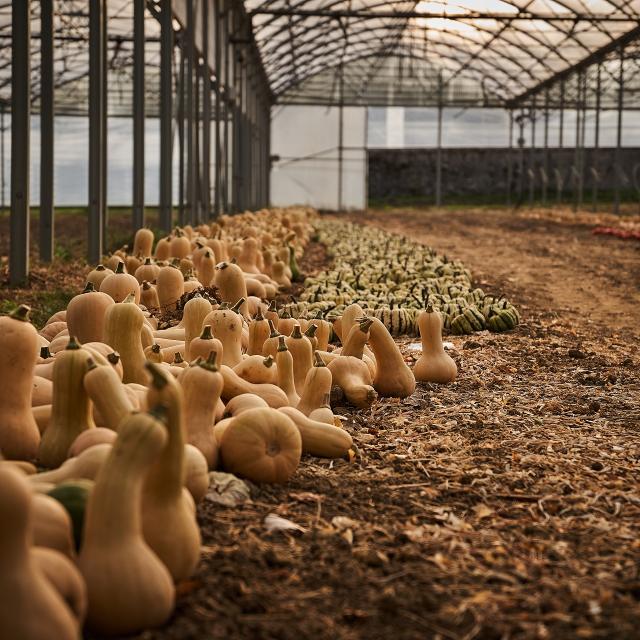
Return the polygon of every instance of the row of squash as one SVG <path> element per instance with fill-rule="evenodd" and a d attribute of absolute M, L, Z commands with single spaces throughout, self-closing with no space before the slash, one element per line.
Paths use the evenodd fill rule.
<path fill-rule="evenodd" d="M 412 242 L 403 236 L 392 234 L 374 227 L 331 220 L 320 220 L 317 225 L 317 239 L 328 246 L 332 264 L 329 268 L 306 279 L 304 291 L 292 309 L 292 314 L 319 314 L 331 318 L 339 316 L 347 305 L 357 303 L 382 322 L 394 336 L 418 334 L 417 314 L 429 304 L 441 314 L 445 331 L 455 335 L 462 335 L 484 330 L 500 332 L 515 328 L 521 319 L 517 310 L 506 298 L 487 295 L 481 288 L 473 288 L 470 273 L 461 262 L 448 260 L 446 256 L 440 256 L 430 247 Z"/>
<path fill-rule="evenodd" d="M 138 230 L 131 251 L 120 250 L 88 273 L 88 285 L 38 331 L 29 321 L 27 306 L 0 318 L 0 362 L 3 384 L 0 388 L 0 530 L 0 637 L 34 640 L 46 637 L 77 638 L 83 625 L 102 635 L 121 635 L 161 625 L 172 615 L 176 584 L 192 575 L 200 557 L 200 534 L 196 520 L 196 505 L 207 494 L 210 471 L 220 468 L 256 482 L 286 482 L 294 474 L 304 454 L 334 458 L 349 457 L 353 441 L 329 406 L 332 387 L 339 387 L 348 403 L 366 410 L 380 396 L 404 398 L 414 393 L 416 380 L 445 383 L 456 379 L 456 364 L 442 349 L 442 315 L 430 304 L 416 316 L 423 341 L 423 354 L 411 370 L 385 324 L 358 304 L 350 304 L 331 322 L 324 318 L 293 317 L 286 309 L 278 309 L 274 300 L 298 275 L 297 262 L 320 222 L 310 209 L 288 209 L 224 216 L 211 225 L 181 228 L 155 244 L 151 231 Z M 178 310 L 179 322 L 160 328 L 160 321 Z"/>

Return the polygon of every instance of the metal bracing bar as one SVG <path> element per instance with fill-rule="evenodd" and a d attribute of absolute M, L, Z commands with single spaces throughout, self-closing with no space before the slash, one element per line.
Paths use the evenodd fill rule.
<path fill-rule="evenodd" d="M 134 53 L 133 76 L 133 201 L 132 222 L 134 232 L 144 226 L 144 200 L 145 156 L 144 152 L 145 140 L 145 34 L 144 17 L 146 0 L 134 0 Z"/>
<path fill-rule="evenodd" d="M 439 72 L 438 79 L 438 96 L 437 119 L 437 140 L 436 163 L 435 199 L 436 206 L 439 207 L 442 205 L 442 141 L 443 111 L 443 83 L 442 72 Z"/>
<path fill-rule="evenodd" d="M 512 162 L 513 158 L 513 126 L 514 124 L 513 109 L 509 109 L 509 138 L 507 158 L 507 206 L 511 207 L 512 201 L 512 190 L 513 170 L 513 166 Z"/>
<path fill-rule="evenodd" d="M 266 121 L 265 125 L 266 141 L 266 183 L 265 206 L 270 206 L 271 186 L 270 177 L 271 179 L 271 126 L 272 122 L 271 117 L 271 109 L 270 105 L 266 105 L 265 109 L 266 111 Z"/>
<path fill-rule="evenodd" d="M 187 210 L 186 221 L 191 225 L 197 218 L 197 184 L 195 120 L 196 109 L 195 96 L 196 62 L 195 39 L 195 21 L 194 0 L 186 0 L 186 22 L 184 47 L 186 51 L 186 72 L 185 77 L 186 99 L 186 203 Z"/>
<path fill-rule="evenodd" d="M 355 9 L 341 10 L 328 8 L 324 9 L 282 8 L 264 7 L 249 12 L 249 17 L 256 15 L 264 15 L 276 17 L 323 18 L 340 18 L 364 20 L 380 20 L 437 19 L 453 20 L 458 19 L 465 20 L 492 20 L 510 22 L 514 20 L 534 20 L 550 22 L 567 22 L 568 17 L 550 13 L 540 13 L 525 11 L 520 11 L 516 14 L 512 13 L 481 11 L 470 11 L 460 15 L 454 15 L 444 12 L 424 11 L 420 10 L 402 11 L 368 9 Z M 606 22 L 629 22 L 630 16 L 605 14 L 576 13 L 571 15 L 571 21 Z"/>
<path fill-rule="evenodd" d="M 584 173 L 585 151 L 586 112 L 586 105 L 587 101 L 586 96 L 586 71 L 581 71 L 581 99 L 579 103 L 579 108 L 581 112 L 580 143 L 580 153 L 578 170 L 579 174 L 578 204 L 578 208 L 581 208 L 584 197 Z"/>
<path fill-rule="evenodd" d="M 620 176 L 621 168 L 622 122 L 624 101 L 623 97 L 624 89 L 624 49 L 622 46 L 619 51 L 619 81 L 617 120 L 617 131 L 614 168 L 614 213 L 618 214 L 620 210 L 621 191 Z"/>
<path fill-rule="evenodd" d="M 101 43 L 102 51 L 102 95 L 101 120 L 102 136 L 101 147 L 102 151 L 101 168 L 102 177 L 101 198 L 101 202 L 103 233 L 103 245 L 107 237 L 107 233 L 109 217 L 107 184 L 108 182 L 108 104 L 107 100 L 108 84 L 108 0 L 103 0 L 102 9 L 102 39 Z"/>
<path fill-rule="evenodd" d="M 601 63 L 597 67 L 596 90 L 595 120 L 594 143 L 592 154 L 592 176 L 593 180 L 592 195 L 592 209 L 595 213 L 597 209 L 599 168 L 598 155 L 600 136 L 600 118 L 601 96 Z"/>
<path fill-rule="evenodd" d="M 201 116 L 200 104 L 201 84 L 201 78 L 200 74 L 201 66 L 196 60 L 196 65 L 194 69 L 194 165 L 196 189 L 196 194 L 193 218 L 193 222 L 199 224 L 201 223 L 203 195 L 202 192 L 202 173 L 201 150 L 201 134 L 200 130 Z"/>
<path fill-rule="evenodd" d="M 185 202 L 185 74 L 185 67 L 186 63 L 185 54 L 185 41 L 181 38 L 180 49 L 179 81 L 178 94 L 178 106 L 176 116 L 177 120 L 178 136 L 179 172 L 178 218 L 180 226 L 184 226 L 187 222 Z"/>
<path fill-rule="evenodd" d="M 222 52 L 221 47 L 222 29 L 221 4 L 221 0 L 214 0 L 215 50 L 215 75 L 216 79 L 215 86 L 215 129 L 214 133 L 215 143 L 215 167 L 214 190 L 214 202 L 213 213 L 216 218 L 220 215 L 221 211 L 222 160 L 221 135 L 221 121 L 222 113 L 221 104 L 222 96 L 221 92 L 222 76 Z"/>
<path fill-rule="evenodd" d="M 173 219 L 172 187 L 173 173 L 173 89 L 172 85 L 173 67 L 174 34 L 172 20 L 172 0 L 161 0 L 161 10 L 160 23 L 161 27 L 160 48 L 160 191 L 159 224 L 160 228 L 167 233 L 171 230 Z"/>
<path fill-rule="evenodd" d="M 536 127 L 536 98 L 534 95 L 530 111 L 531 133 L 531 144 L 529 158 L 529 205 L 533 206 L 535 186 L 535 149 Z"/>
<path fill-rule="evenodd" d="M 519 129 L 518 146 L 519 150 L 518 159 L 518 163 L 519 169 L 518 174 L 518 197 L 517 202 L 518 206 L 522 204 L 524 191 L 524 147 L 525 143 L 524 132 L 524 123 L 525 117 L 522 111 L 517 118 Z"/>
<path fill-rule="evenodd" d="M 89 162 L 89 208 L 88 231 L 88 259 L 91 264 L 95 264 L 100 261 L 103 249 L 104 215 L 104 200 L 102 192 L 104 188 L 103 171 L 103 110 L 104 103 L 103 96 L 104 85 L 103 78 L 104 73 L 103 38 L 104 32 L 102 22 L 104 18 L 103 5 L 105 0 L 90 0 L 89 9 Z"/>
<path fill-rule="evenodd" d="M 559 135 L 558 148 L 561 149 L 563 148 L 564 131 L 564 115 L 565 93 L 565 83 L 562 79 L 560 86 L 560 93 L 559 126 Z"/>
<path fill-rule="evenodd" d="M 573 210 L 577 211 L 578 207 L 579 191 L 579 174 L 578 176 L 580 157 L 581 110 L 580 108 L 581 92 L 582 83 L 581 82 L 581 72 L 579 72 L 576 77 L 576 105 L 575 109 L 576 123 L 575 141 L 574 152 L 574 165 L 572 175 L 574 187 L 573 192 Z"/>
<path fill-rule="evenodd" d="M 230 213 L 230 200 L 232 183 L 231 179 L 230 153 L 232 150 L 232 145 L 230 145 L 230 131 L 233 131 L 232 125 L 233 111 L 229 90 L 231 86 L 232 78 L 231 72 L 234 54 L 234 46 L 230 39 L 231 27 L 231 23 L 233 16 L 232 6 L 229 0 L 225 0 L 225 10 L 223 22 L 224 43 L 226 48 L 224 71 L 224 85 L 225 89 L 224 100 L 224 137 L 223 160 L 224 175 L 223 192 L 223 209 L 225 213 Z"/>
<path fill-rule="evenodd" d="M 53 82 L 54 78 L 53 5 L 53 0 L 41 0 L 40 4 L 41 10 L 40 20 L 41 26 L 41 66 L 40 79 L 41 83 L 40 108 L 41 162 L 40 167 L 40 207 L 39 230 L 39 256 L 41 261 L 49 262 L 53 259 L 54 237 L 54 87 Z"/>
<path fill-rule="evenodd" d="M 208 221 L 211 215 L 211 182 L 210 178 L 211 168 L 211 96 L 212 92 L 211 81 L 211 74 L 209 66 L 209 18 L 210 0 L 202 0 L 202 39 L 203 45 L 202 54 L 204 61 L 202 68 L 202 80 L 203 102 L 202 125 L 203 129 L 202 138 L 202 203 L 204 220 Z"/>
<path fill-rule="evenodd" d="M 337 202 L 338 206 L 338 211 L 342 211 L 343 207 L 343 174 L 344 152 L 344 107 L 343 103 L 344 89 L 344 69 L 342 65 L 339 66 L 339 108 L 338 117 L 339 117 L 338 130 L 338 198 Z"/>
<path fill-rule="evenodd" d="M 6 208 L 5 193 L 6 184 L 5 171 L 5 134 L 6 130 L 5 123 L 5 105 L 1 103 L 0 108 L 0 210 L 3 214 Z"/>
<path fill-rule="evenodd" d="M 544 173 L 542 183 L 542 203 L 545 207 L 547 203 L 547 195 L 549 175 L 549 136 L 548 138 L 549 130 L 549 91 L 548 88 L 545 92 L 544 128 L 544 134 L 543 169 Z"/>
<path fill-rule="evenodd" d="M 12 91 L 11 114 L 11 202 L 10 225 L 10 282 L 12 286 L 26 285 L 29 269 L 29 220 L 30 216 L 29 199 L 30 127 L 30 0 L 12 4 L 12 70 L 11 85 Z"/>

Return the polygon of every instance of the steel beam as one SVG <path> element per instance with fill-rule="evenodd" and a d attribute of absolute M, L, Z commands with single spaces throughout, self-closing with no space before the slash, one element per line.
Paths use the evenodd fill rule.
<path fill-rule="evenodd" d="M 172 20 L 172 0 L 161 0 L 161 8 L 160 23 L 161 27 L 160 44 L 160 188 L 159 225 L 161 229 L 167 233 L 171 230 L 173 219 L 172 185 L 173 175 L 173 91 L 172 80 L 173 70 L 174 36 Z"/>
<path fill-rule="evenodd" d="M 512 203 L 512 192 L 513 170 L 513 134 L 514 124 L 513 109 L 509 109 L 509 136 L 507 160 L 507 206 L 510 207 Z"/>
<path fill-rule="evenodd" d="M 339 114 L 338 137 L 338 211 L 342 211 L 344 203 L 343 200 L 343 174 L 344 152 L 344 107 L 343 103 L 344 89 L 344 68 L 340 64 L 339 75 Z"/>
<path fill-rule="evenodd" d="M 89 167 L 89 209 L 88 232 L 88 259 L 91 264 L 95 264 L 100 261 L 103 251 L 104 213 L 103 146 L 103 110 L 104 102 L 103 97 L 104 85 L 103 78 L 105 71 L 104 65 L 103 44 L 104 30 L 103 26 L 104 14 L 104 0 L 90 0 L 89 9 Z"/>
<path fill-rule="evenodd" d="M 26 284 L 29 270 L 29 230 L 30 208 L 29 204 L 30 124 L 30 0 L 23 0 L 22 2 L 12 3 L 12 67 L 11 86 L 12 90 L 11 113 L 11 139 L 12 143 L 11 164 L 10 264 L 10 285 L 17 286 Z"/>
<path fill-rule="evenodd" d="M 185 86 L 185 42 L 182 38 L 180 49 L 179 81 L 178 92 L 178 106 L 176 116 L 177 121 L 178 137 L 179 173 L 178 196 L 178 218 L 180 227 L 187 224 L 187 219 L 185 207 Z"/>
<path fill-rule="evenodd" d="M 221 89 L 222 77 L 222 48 L 221 44 L 222 30 L 221 0 L 214 0 L 215 50 L 215 129 L 214 133 L 215 157 L 214 200 L 213 214 L 216 218 L 220 215 L 221 211 L 222 159 L 221 135 L 222 99 Z"/>
<path fill-rule="evenodd" d="M 211 217 L 211 112 L 212 108 L 211 99 L 212 90 L 211 81 L 211 71 L 209 65 L 210 36 L 209 29 L 210 0 L 202 0 L 202 39 L 203 45 L 202 54 L 204 61 L 202 68 L 203 111 L 202 118 L 203 127 L 202 140 L 202 202 L 205 222 Z"/>
<path fill-rule="evenodd" d="M 145 141 L 145 36 L 144 17 L 146 0 L 134 0 L 134 53 L 133 76 L 133 199 L 132 222 L 134 232 L 144 226 L 145 218 L 144 214 L 145 198 L 144 186 L 145 172 L 145 155 L 144 151 Z"/>
<path fill-rule="evenodd" d="M 592 154 L 592 176 L 593 180 L 592 195 L 592 209 L 595 213 L 597 209 L 598 189 L 598 182 L 599 174 L 598 169 L 599 165 L 598 158 L 598 154 L 600 139 L 600 117 L 601 95 L 601 64 L 598 64 L 597 70 L 596 91 L 595 120 L 594 143 Z"/>
<path fill-rule="evenodd" d="M 617 129 L 614 168 L 614 214 L 620 213 L 621 189 L 620 179 L 621 165 L 622 128 L 624 101 L 624 49 L 622 46 L 619 51 L 619 75 L 618 82 L 619 86 L 618 97 L 617 122 Z"/>
<path fill-rule="evenodd" d="M 196 118 L 195 84 L 196 74 L 195 27 L 195 21 L 194 0 L 186 0 L 186 25 L 185 34 L 186 66 L 185 82 L 186 94 L 186 176 L 187 222 L 191 224 L 197 219 L 197 172 L 196 149 L 196 134 L 195 129 L 197 125 Z"/>
<path fill-rule="evenodd" d="M 49 262 L 53 259 L 54 239 L 54 83 L 53 0 L 41 0 L 40 28 L 41 32 L 40 107 L 40 133 L 41 137 L 40 168 L 40 206 L 39 229 L 39 256 L 41 261 Z"/>

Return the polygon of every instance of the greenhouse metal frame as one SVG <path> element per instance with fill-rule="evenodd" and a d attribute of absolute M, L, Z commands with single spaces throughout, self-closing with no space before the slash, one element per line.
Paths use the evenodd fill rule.
<path fill-rule="evenodd" d="M 441 146 L 442 109 L 450 106 L 503 108 L 509 110 L 511 148 L 517 133 L 519 173 L 518 198 L 524 196 L 524 128 L 543 127 L 545 156 L 539 179 L 545 204 L 549 199 L 549 115 L 554 111 L 560 116 L 560 148 L 564 139 L 563 114 L 568 108 L 576 111 L 575 161 L 572 170 L 577 205 L 582 204 L 585 170 L 583 152 L 587 110 L 595 113 L 595 148 L 599 145 L 599 115 L 604 109 L 617 111 L 617 152 L 622 144 L 623 112 L 640 108 L 640 0 L 492 0 L 480 3 L 474 0 L 417 2 L 368 0 L 158 0 L 0 0 L 0 106 L 11 113 L 11 230 L 10 275 L 12 284 L 25 283 L 29 270 L 29 148 L 31 111 L 39 114 L 41 130 L 40 258 L 46 262 L 53 256 L 54 174 L 54 114 L 86 115 L 89 120 L 89 154 L 88 259 L 95 263 L 102 257 L 106 219 L 107 117 L 133 117 L 133 162 L 132 227 L 144 226 L 144 118 L 157 117 L 160 123 L 159 226 L 168 231 L 174 223 L 174 199 L 178 224 L 196 223 L 222 213 L 264 207 L 269 203 L 270 145 L 270 112 L 272 105 L 383 106 L 426 106 L 438 108 L 438 150 Z M 622 168 L 616 163 L 615 208 L 620 204 Z M 174 146 L 178 144 L 179 184 L 172 184 Z M 441 203 L 441 166 L 438 162 L 436 200 Z M 529 167 L 529 198 L 537 178 Z M 590 168 L 596 195 L 598 166 Z"/>

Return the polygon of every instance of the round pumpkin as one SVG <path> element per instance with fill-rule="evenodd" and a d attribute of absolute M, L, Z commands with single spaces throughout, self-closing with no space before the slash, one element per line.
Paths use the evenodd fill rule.
<path fill-rule="evenodd" d="M 300 461 L 302 448 L 300 432 L 292 420 L 287 416 L 272 408 L 256 408 L 245 411 L 231 421 L 224 433 L 221 444 L 221 454 L 224 468 L 228 471 L 258 483 L 284 483 L 289 480 L 297 468 Z"/>

